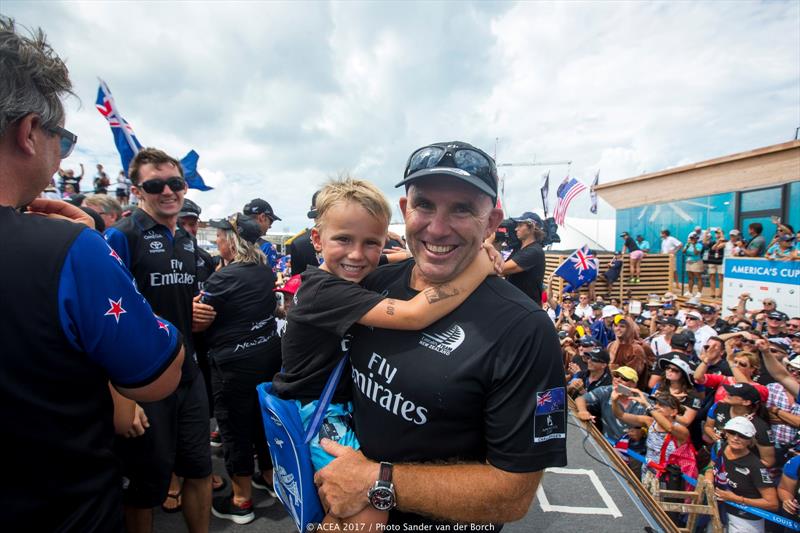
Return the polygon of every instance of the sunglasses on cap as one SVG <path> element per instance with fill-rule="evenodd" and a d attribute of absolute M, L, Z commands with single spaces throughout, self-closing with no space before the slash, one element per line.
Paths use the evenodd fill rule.
<path fill-rule="evenodd" d="M 743 440 L 749 440 L 750 438 L 738 432 L 730 430 L 725 430 L 725 434 L 726 434 L 728 438 L 735 438 L 733 437 Z"/>
<path fill-rule="evenodd" d="M 174 192 L 177 192 L 185 189 L 186 183 L 184 179 L 179 177 L 173 177 L 165 179 L 155 179 L 149 180 L 138 185 L 138 187 L 148 194 L 161 194 L 167 186 Z"/>
<path fill-rule="evenodd" d="M 67 158 L 72 152 L 77 142 L 77 136 L 64 128 L 59 126 L 44 128 L 50 132 L 59 136 L 60 150 L 60 158 L 63 159 Z"/>
<path fill-rule="evenodd" d="M 418 171 L 436 167 L 443 163 L 441 166 L 460 169 L 478 177 L 488 183 L 497 183 L 495 166 L 488 156 L 475 148 L 464 147 L 427 146 L 416 151 L 410 157 L 404 173 L 404 179 Z"/>

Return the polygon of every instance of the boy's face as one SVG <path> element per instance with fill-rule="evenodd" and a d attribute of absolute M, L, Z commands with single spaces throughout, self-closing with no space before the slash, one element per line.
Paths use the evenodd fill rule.
<path fill-rule="evenodd" d="M 322 254 L 324 262 L 321 268 L 340 278 L 357 283 L 377 267 L 385 243 L 388 227 L 386 223 L 377 219 L 360 205 L 353 202 L 345 202 L 333 206 L 324 213 L 320 229 L 316 228 L 312 229 L 312 241 L 316 250 Z"/>

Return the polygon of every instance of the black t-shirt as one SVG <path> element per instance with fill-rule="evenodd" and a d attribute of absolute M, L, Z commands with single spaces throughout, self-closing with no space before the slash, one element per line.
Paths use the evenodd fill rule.
<path fill-rule="evenodd" d="M 733 376 L 733 373 L 726 359 L 722 357 L 718 362 L 711 365 L 708 365 L 707 369 L 706 374 L 719 374 L 727 376 Z"/>
<path fill-rule="evenodd" d="M 182 370 L 181 382 L 185 383 L 193 379 L 197 371 L 197 366 L 192 337 L 192 299 L 197 292 L 197 248 L 191 235 L 178 226 L 173 236 L 168 228 L 156 222 L 142 209 L 137 209 L 128 217 L 124 218 L 105 232 L 106 240 L 134 276 L 138 289 L 151 306 L 156 314 L 170 321 L 182 333 L 186 352 Z"/>
<path fill-rule="evenodd" d="M 746 417 L 752 422 L 756 430 L 755 440 L 757 444 L 764 446 L 771 446 L 774 444 L 770 425 L 758 416 Z M 718 433 L 722 434 L 725 423 L 732 418 L 730 411 L 731 405 L 719 402 L 711 409 L 714 409 L 715 429 L 717 429 Z"/>
<path fill-rule="evenodd" d="M 269 338 L 276 334 L 276 323 L 274 313 L 276 306 L 275 294 L 271 289 L 275 283 L 275 276 L 269 266 L 258 264 L 233 262 L 216 272 L 206 281 L 202 301 L 214 307 L 217 314 L 211 325 L 206 332 L 209 358 L 219 363 L 229 362 L 261 354 Z"/>
<path fill-rule="evenodd" d="M 394 462 L 487 462 L 500 469 L 511 472 L 532 472 L 566 464 L 566 419 L 565 384 L 559 342 L 549 317 L 539 306 L 499 278 L 489 277 L 481 284 L 458 309 L 421 331 L 401 331 L 355 326 L 351 352 L 355 428 L 364 454 L 373 459 Z M 364 281 L 366 287 L 399 299 L 410 299 L 418 293 L 410 287 L 413 260 L 379 268 Z M 431 522 L 423 517 L 392 511 L 389 523 Z"/>
<path fill-rule="evenodd" d="M 721 444 L 714 463 L 715 487 L 731 490 L 735 494 L 744 498 L 755 499 L 761 498 L 760 488 L 765 488 L 774 486 L 769 474 L 768 469 L 764 467 L 759 458 L 753 453 L 749 453 L 743 457 L 733 460 L 724 456 L 725 445 Z M 758 520 L 756 516 L 732 506 L 726 506 L 726 511 L 735 516 L 751 520 Z M 726 479 L 728 487 L 725 487 L 724 482 L 720 483 L 720 479 Z"/>
<path fill-rule="evenodd" d="M 598 379 L 592 382 L 590 379 L 588 370 L 577 373 L 575 377 L 583 380 L 586 392 L 589 392 L 601 386 L 612 385 L 612 377 L 608 369 L 606 369 L 603 375 Z"/>
<path fill-rule="evenodd" d="M 293 240 L 289 246 L 288 253 L 291 257 L 291 275 L 302 274 L 309 265 L 318 267 L 320 263 L 310 238 L 310 230 L 306 230 L 306 232 Z"/>
<path fill-rule="evenodd" d="M 636 242 L 632 237 L 629 236 L 625 238 L 624 244 L 627 248 L 628 252 L 632 252 L 640 250 L 639 249 L 639 247 Z"/>
<path fill-rule="evenodd" d="M 545 269 L 545 258 L 544 253 L 540 244 L 535 242 L 516 251 L 509 256 L 508 260 L 513 260 L 523 271 L 518 273 L 512 274 L 507 277 L 508 281 L 521 290 L 540 306 L 542 302 L 542 287 Z"/>
<path fill-rule="evenodd" d="M 196 262 L 197 268 L 197 274 L 198 290 L 202 291 L 206 280 L 215 272 L 216 264 L 215 259 L 205 250 L 199 247 L 195 240 L 195 245 L 197 252 L 197 258 Z"/>
<path fill-rule="evenodd" d="M 283 370 L 273 379 L 275 393 L 284 398 L 298 399 L 304 402 L 318 400 L 330 375 L 342 356 L 341 341 L 350 328 L 365 314 L 382 300 L 384 296 L 366 289 L 362 286 L 340 278 L 310 264 L 302 275 L 302 282 L 287 317 L 287 327 L 282 339 L 282 354 Z M 343 374 L 332 401 L 339 404 L 351 399 L 349 371 Z"/>

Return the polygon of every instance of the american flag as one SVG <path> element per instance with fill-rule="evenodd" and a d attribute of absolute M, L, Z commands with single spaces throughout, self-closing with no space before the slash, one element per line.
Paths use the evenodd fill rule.
<path fill-rule="evenodd" d="M 557 192 L 557 204 L 554 213 L 554 221 L 560 226 L 564 225 L 566 213 L 570 202 L 580 193 L 586 189 L 586 186 L 575 178 L 570 178 L 567 176 L 559 186 Z"/>

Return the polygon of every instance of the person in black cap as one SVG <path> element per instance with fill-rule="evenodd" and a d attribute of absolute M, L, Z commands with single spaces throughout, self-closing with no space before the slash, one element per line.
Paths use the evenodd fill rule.
<path fill-rule="evenodd" d="M 766 313 L 766 330 L 765 335 L 767 338 L 786 337 L 785 328 L 786 322 L 789 316 L 781 311 L 773 310 Z"/>
<path fill-rule="evenodd" d="M 598 387 L 612 384 L 612 377 L 608 368 L 610 357 L 607 351 L 598 347 L 594 347 L 587 352 L 588 355 L 587 370 L 578 372 L 568 384 L 568 391 L 572 397 L 591 391 Z"/>
<path fill-rule="evenodd" d="M 723 386 L 727 392 L 727 399 L 723 402 L 718 402 L 709 410 L 705 425 L 704 432 L 706 436 L 715 441 L 722 437 L 724 425 L 734 417 L 741 416 L 750 419 L 756 429 L 755 439 L 762 464 L 767 467 L 771 467 L 775 462 L 775 450 L 767 413 L 762 405 L 760 392 L 751 384 L 747 383 L 723 384 Z"/>
<path fill-rule="evenodd" d="M 695 420 L 698 410 L 702 408 L 702 399 L 694 387 L 693 370 L 687 362 L 683 360 L 680 353 L 672 352 L 659 357 L 657 361 L 658 367 L 663 373 L 663 381 L 656 386 L 657 390 L 668 390 L 670 394 L 679 400 L 685 409 L 683 414 L 676 420 L 687 427 Z"/>
<path fill-rule="evenodd" d="M 545 268 L 545 256 L 540 243 L 544 235 L 541 218 L 537 214 L 530 212 L 525 212 L 519 217 L 511 219 L 516 223 L 515 232 L 521 243 L 521 248 L 513 252 L 504 263 L 502 274 L 515 286 L 541 306 L 542 300 L 542 290 Z"/>
<path fill-rule="evenodd" d="M 243 213 L 252 217 L 258 225 L 262 236 L 266 234 L 274 222 L 282 220 L 274 212 L 269 203 L 262 199 L 256 198 L 247 203 L 243 209 Z M 258 245 L 267 258 L 268 263 L 274 271 L 278 260 L 278 255 L 276 247 L 271 243 L 259 236 Z"/>
<path fill-rule="evenodd" d="M 213 499 L 211 511 L 215 516 L 244 524 L 254 520 L 251 483 L 267 481 L 271 486 L 272 468 L 266 439 L 263 433 L 255 386 L 264 381 L 270 381 L 281 365 L 281 345 L 276 330 L 275 310 L 277 303 L 274 292 L 264 288 L 275 286 L 275 276 L 256 244 L 263 231 L 254 217 L 237 214 L 227 219 L 209 221 L 209 226 L 217 228 L 217 245 L 226 265 L 209 277 L 198 301 L 215 308 L 216 316 L 210 321 L 195 321 L 194 330 L 205 331 L 210 363 L 215 415 L 222 437 L 226 469 L 232 481 L 233 497 L 220 496 Z M 260 475 L 253 476 L 253 450 L 257 455 Z"/>
<path fill-rule="evenodd" d="M 680 326 L 680 322 L 675 317 L 660 317 L 655 320 L 659 328 L 659 334 L 650 341 L 651 348 L 656 356 L 660 356 L 672 351 L 672 339 L 675 333 Z"/>
<path fill-rule="evenodd" d="M 288 253 L 291 258 L 291 271 L 292 275 L 302 274 L 309 265 L 319 266 L 321 257 L 317 254 L 311 241 L 311 230 L 305 229 L 288 241 Z M 316 201 L 318 195 L 320 191 L 318 190 L 313 194 L 311 205 L 307 215 L 308 218 L 313 220 L 317 218 Z"/>
<path fill-rule="evenodd" d="M 545 468 L 566 465 L 566 393 L 558 337 L 545 310 L 505 281 L 490 276 L 455 310 L 420 333 L 357 328 L 350 349 L 353 383 L 353 414 L 362 451 L 355 452 L 323 440 L 323 449 L 338 457 L 315 475 L 323 502 L 334 515 L 351 515 L 371 503 L 390 510 L 389 524 L 433 524 L 437 521 L 499 523 L 520 519 L 527 512 Z M 481 243 L 494 233 L 502 219 L 502 211 L 496 207 L 498 184 L 495 162 L 488 154 L 464 142 L 446 142 L 425 146 L 411 153 L 399 186 L 406 186 L 406 195 L 400 199 L 408 245 L 414 259 L 382 267 L 364 282 L 365 287 L 393 298 L 408 299 L 431 284 L 447 283 L 467 268 L 481 250 Z M 372 486 L 385 499 L 365 499 L 363 489 Z M 424 464 L 455 457 L 460 464 Z M 387 408 L 390 399 L 404 406 L 402 411 Z M 487 364 L 499 356 L 505 363 L 499 368 Z M 492 486 L 492 491 L 464 490 L 468 487 Z M 441 380 L 442 375 L 460 375 L 458 380 Z M 500 386 L 485 388 L 487 378 Z M 379 465 L 367 457 L 391 461 Z"/>

